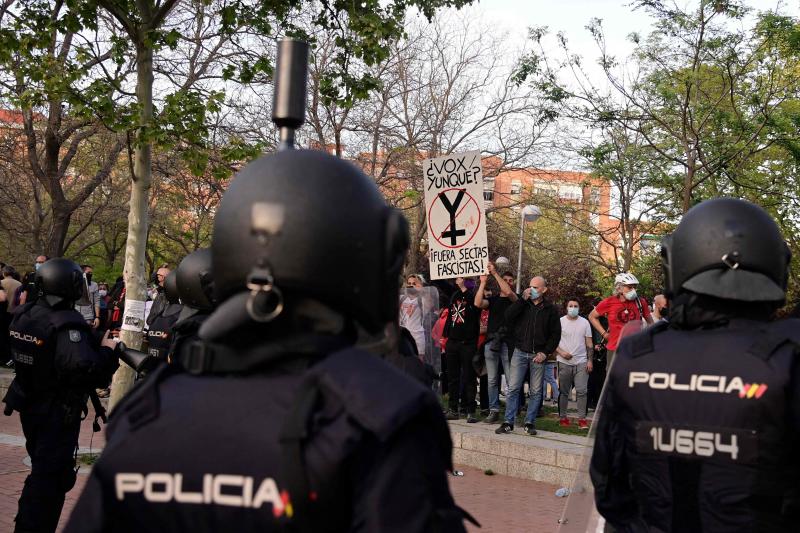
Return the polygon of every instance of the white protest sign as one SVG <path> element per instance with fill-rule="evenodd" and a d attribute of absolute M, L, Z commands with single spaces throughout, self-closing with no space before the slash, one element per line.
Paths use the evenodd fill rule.
<path fill-rule="evenodd" d="M 480 151 L 472 151 L 464 153 L 423 160 L 422 166 L 428 226 L 428 241 L 430 253 L 430 278 L 435 279 L 475 276 L 487 273 L 488 251 L 485 212 L 483 204 L 483 180 Z"/>
<path fill-rule="evenodd" d="M 145 314 L 146 302 L 126 299 L 125 302 L 125 309 L 121 327 L 122 330 L 138 332 L 143 331 L 145 324 Z"/>

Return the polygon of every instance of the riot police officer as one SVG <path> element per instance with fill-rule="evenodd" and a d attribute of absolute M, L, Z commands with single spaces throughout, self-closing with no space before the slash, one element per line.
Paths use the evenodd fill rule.
<path fill-rule="evenodd" d="M 164 360 L 166 359 L 172 344 L 174 334 L 173 331 L 174 326 L 177 321 L 182 308 L 179 298 L 175 271 L 171 271 L 166 277 L 164 281 L 164 295 L 167 303 L 163 310 L 155 316 L 147 331 L 148 349 L 148 353 L 154 357 Z"/>
<path fill-rule="evenodd" d="M 198 339 L 197 332 L 214 307 L 211 270 L 212 266 L 211 249 L 205 248 L 196 250 L 185 257 L 180 263 L 177 269 L 176 286 L 178 293 L 183 304 L 183 309 L 173 329 L 174 337 L 170 350 L 170 363 L 177 363 L 177 357 L 188 343 Z"/>
<path fill-rule="evenodd" d="M 669 324 L 660 323 L 623 341 L 611 370 L 601 414 L 591 466 L 597 508 L 611 526 L 619 531 L 789 531 L 797 527 L 799 466 L 797 449 L 800 426 L 800 366 L 798 362 L 799 320 L 767 321 L 785 299 L 790 253 L 775 223 L 763 209 L 742 200 L 723 198 L 703 202 L 688 212 L 672 235 L 664 239 L 662 252 L 666 286 L 671 300 Z"/>
<path fill-rule="evenodd" d="M 55 532 L 67 492 L 73 487 L 76 477 L 74 454 L 77 448 L 80 424 L 89 394 L 96 388 L 107 387 L 118 364 L 112 339 L 104 339 L 101 346 L 96 345 L 90 328 L 80 314 L 74 310 L 74 303 L 84 294 L 85 284 L 82 269 L 69 259 L 50 259 L 37 270 L 35 283 L 39 296 L 35 301 L 24 305 L 15 315 L 9 329 L 16 374 L 5 400 L 7 416 L 14 410 L 19 412 L 27 449 L 31 459 L 31 472 L 25 482 L 20 499 L 15 532 Z"/>
<path fill-rule="evenodd" d="M 318 151 L 288 150 L 260 158 L 239 172 L 226 192 L 216 217 L 212 245 L 212 275 L 218 306 L 199 329 L 201 339 L 179 355 L 179 365 L 164 365 L 118 405 L 108 429 L 108 443 L 74 512 L 67 531 L 257 531 L 463 531 L 462 514 L 450 495 L 446 474 L 451 468 L 451 441 L 436 395 L 376 356 L 354 348 L 359 327 L 375 334 L 396 317 L 398 283 L 408 242 L 404 217 L 387 206 L 374 183 L 352 164 Z M 147 443 L 160 442 L 160 453 L 150 453 Z M 342 214 L 345 204 L 359 207 Z"/>

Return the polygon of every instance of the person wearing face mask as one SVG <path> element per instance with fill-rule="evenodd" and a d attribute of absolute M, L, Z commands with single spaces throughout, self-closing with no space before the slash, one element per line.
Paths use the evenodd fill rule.
<path fill-rule="evenodd" d="M 170 272 L 166 265 L 162 265 L 156 272 L 153 278 L 156 284 L 155 289 L 150 295 L 152 302 L 148 310 L 146 311 L 147 315 L 146 323 L 149 328 L 156 319 L 161 316 L 169 304 L 166 297 L 164 286 L 165 279 Z"/>
<path fill-rule="evenodd" d="M 34 271 L 29 273 L 25 276 L 24 289 L 20 296 L 18 305 L 23 305 L 26 303 L 33 303 L 38 297 L 38 290 L 35 283 L 35 274 L 39 269 L 49 258 L 47 255 L 40 255 L 35 258 L 34 267 Z"/>
<path fill-rule="evenodd" d="M 108 285 L 104 283 L 98 283 L 98 301 L 100 324 L 99 329 L 103 329 L 107 325 L 108 319 Z"/>
<path fill-rule="evenodd" d="M 653 307 L 654 311 L 653 315 L 656 322 L 668 322 L 669 316 L 669 312 L 668 301 L 663 294 L 657 294 L 653 299 Z"/>
<path fill-rule="evenodd" d="M 495 432 L 501 434 L 513 432 L 515 419 L 521 402 L 523 382 L 526 374 L 530 372 L 530 398 L 523 431 L 528 435 L 536 435 L 535 420 L 542 403 L 545 367 L 547 356 L 555 351 L 561 338 L 561 329 L 558 310 L 553 304 L 545 299 L 548 289 L 546 280 L 541 275 L 531 279 L 529 288 L 524 290 L 522 296 L 508 308 L 505 315 L 506 325 L 513 332 L 515 348 L 510 361 L 509 382 L 509 389 L 504 422 Z"/>
<path fill-rule="evenodd" d="M 591 327 L 587 319 L 579 316 L 580 308 L 578 301 L 573 299 L 567 302 L 567 314 L 560 319 L 561 329 L 561 340 L 556 352 L 558 356 L 558 375 L 560 390 L 558 401 L 560 425 L 566 427 L 571 424 L 567 416 L 567 409 L 570 392 L 574 384 L 577 394 L 578 418 L 578 425 L 580 429 L 588 429 L 588 424 L 586 419 L 587 411 L 587 392 L 589 376 L 593 369 L 593 344 Z"/>
<path fill-rule="evenodd" d="M 648 324 L 654 324 L 646 299 L 638 295 L 636 289 L 639 284 L 638 280 L 632 273 L 621 273 L 616 276 L 613 295 L 601 301 L 589 315 L 589 321 L 600 333 L 606 343 L 607 351 L 607 365 L 610 369 L 619 342 L 622 329 L 629 322 L 644 320 Z M 603 328 L 599 320 L 600 315 L 608 318 L 609 329 Z"/>
<path fill-rule="evenodd" d="M 75 303 L 75 310 L 79 312 L 93 329 L 98 329 L 100 322 L 99 288 L 97 283 L 92 280 L 93 274 L 93 269 L 91 265 L 81 265 L 86 283 L 87 292 Z"/>
<path fill-rule="evenodd" d="M 400 304 L 399 319 L 399 325 L 407 330 L 414 338 L 418 353 L 424 357 L 426 349 L 426 334 L 424 322 L 426 311 L 432 308 L 430 305 L 425 305 L 421 292 L 424 286 L 420 274 L 412 274 L 407 277 L 405 290 L 401 291 L 399 299 Z"/>

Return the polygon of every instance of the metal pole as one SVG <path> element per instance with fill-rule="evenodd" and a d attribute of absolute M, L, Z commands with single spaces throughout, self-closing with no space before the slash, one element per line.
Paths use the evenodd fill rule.
<path fill-rule="evenodd" d="M 524 229 L 525 219 L 524 210 L 522 210 L 520 216 L 520 228 L 519 245 L 518 262 L 516 288 L 516 293 L 519 295 L 521 287 L 522 266 L 523 246 Z"/>

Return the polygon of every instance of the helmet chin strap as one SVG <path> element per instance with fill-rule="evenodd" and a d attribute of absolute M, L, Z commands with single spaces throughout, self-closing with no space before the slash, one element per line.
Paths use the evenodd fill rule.
<path fill-rule="evenodd" d="M 225 300 L 204 322 L 199 331 L 199 336 L 205 340 L 215 341 L 232 334 L 243 327 L 251 326 L 255 323 L 259 322 L 270 328 L 274 328 L 275 337 L 280 337 L 294 333 L 313 333 L 325 335 L 339 335 L 347 330 L 350 322 L 343 315 L 317 300 L 306 298 L 292 299 L 286 307 L 281 299 L 280 324 L 273 326 L 266 325 L 279 316 L 266 321 L 259 321 L 252 316 L 250 307 L 253 296 L 252 292 L 241 292 Z"/>

